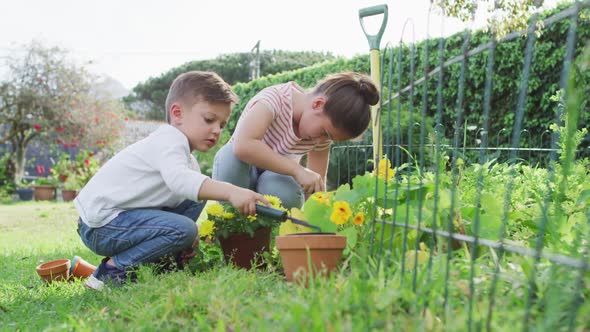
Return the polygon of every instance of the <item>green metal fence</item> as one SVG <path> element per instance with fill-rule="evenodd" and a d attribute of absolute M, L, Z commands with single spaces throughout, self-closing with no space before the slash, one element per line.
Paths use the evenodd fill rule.
<path fill-rule="evenodd" d="M 590 46 L 585 47 L 586 53 L 580 52 L 580 45 L 590 45 L 584 35 L 582 39 L 577 32 L 581 18 L 589 16 L 590 1 L 578 1 L 547 18 L 534 15 L 525 34 L 513 33 L 498 41 L 493 38 L 479 46 L 471 43 L 472 32 L 466 30 L 461 51 L 450 59 L 445 56 L 445 38 L 438 39 L 436 49 L 426 43 L 419 54 L 413 44 L 385 48 L 381 61 L 383 153 L 391 162 L 390 174 L 376 178 L 372 227 L 371 250 L 375 271 L 387 277 L 389 285 L 407 293 L 408 307 L 417 308 L 430 328 L 450 330 L 590 330 L 590 273 L 588 253 L 590 246 L 590 164 L 585 157 L 589 154 L 579 144 L 588 140 L 588 134 L 580 129 L 588 124 L 582 113 L 587 104 L 582 78 L 590 63 Z M 535 117 L 534 100 L 529 99 L 528 92 L 534 75 L 536 44 L 544 36 L 537 31 L 541 20 L 545 29 L 554 24 L 567 22 L 567 29 L 563 34 L 564 53 L 560 55 L 562 66 L 558 81 L 547 86 L 554 88 L 555 106 L 554 128 L 523 128 L 523 119 Z M 512 124 L 503 126 L 489 123 L 494 111 L 491 105 L 500 102 L 494 94 L 496 71 L 502 64 L 496 61 L 495 52 L 504 43 L 522 38 L 523 56 L 515 100 L 504 100 L 514 108 Z M 332 184 L 348 182 L 357 174 L 374 169 L 372 144 L 368 141 L 333 147 L 333 158 L 338 167 Z M 472 69 L 470 61 L 477 56 L 485 58 L 485 84 L 480 87 L 466 87 L 466 81 Z M 465 105 L 466 93 L 480 97 L 483 107 L 473 110 Z M 416 71 L 418 59 L 430 59 L 434 54 L 438 60 L 434 67 L 423 63 L 421 72 Z M 457 93 L 449 97 L 444 88 L 452 80 Z M 480 122 L 468 123 L 468 113 L 478 112 Z M 460 68 L 457 76 L 447 75 L 456 65 Z M 443 109 L 453 97 L 454 110 Z"/>

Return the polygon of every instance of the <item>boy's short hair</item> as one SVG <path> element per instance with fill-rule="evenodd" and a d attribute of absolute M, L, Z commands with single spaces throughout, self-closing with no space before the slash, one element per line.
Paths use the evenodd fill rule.
<path fill-rule="evenodd" d="M 189 71 L 178 76 L 173 82 L 170 88 L 167 96 L 165 105 L 166 109 L 166 119 L 169 124 L 170 122 L 169 110 L 173 103 L 180 102 L 186 105 L 192 105 L 199 101 L 203 101 L 211 103 L 221 103 L 233 105 L 238 102 L 238 96 L 231 90 L 231 86 L 226 82 L 217 74 L 213 72 L 203 71 Z"/>

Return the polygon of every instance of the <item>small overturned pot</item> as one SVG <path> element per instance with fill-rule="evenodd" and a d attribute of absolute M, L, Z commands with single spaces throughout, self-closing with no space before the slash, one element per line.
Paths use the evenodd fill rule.
<path fill-rule="evenodd" d="M 37 266 L 36 270 L 38 274 L 45 282 L 49 284 L 55 281 L 67 280 L 69 276 L 69 272 L 71 264 L 70 259 L 63 259 L 59 260 L 56 260 L 44 263 Z"/>

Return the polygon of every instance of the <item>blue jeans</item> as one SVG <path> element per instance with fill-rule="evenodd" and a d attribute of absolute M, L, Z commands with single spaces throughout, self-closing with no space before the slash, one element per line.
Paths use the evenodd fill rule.
<path fill-rule="evenodd" d="M 215 154 L 212 176 L 214 180 L 228 182 L 237 186 L 255 191 L 261 194 L 275 196 L 281 199 L 283 206 L 290 209 L 294 207 L 299 208 L 303 205 L 305 198 L 302 188 L 293 177 L 272 172 L 267 170 L 259 169 L 240 160 L 236 157 L 233 151 L 233 144 L 227 143 Z"/>
<path fill-rule="evenodd" d="M 84 244 L 95 253 L 102 256 L 110 256 L 118 268 L 123 269 L 145 263 L 155 262 L 164 257 L 177 255 L 182 250 L 191 248 L 198 234 L 196 221 L 204 207 L 206 202 L 197 202 L 186 200 L 175 208 L 153 209 L 139 209 L 124 211 L 106 225 L 98 228 L 91 228 L 79 219 L 79 234 Z"/>

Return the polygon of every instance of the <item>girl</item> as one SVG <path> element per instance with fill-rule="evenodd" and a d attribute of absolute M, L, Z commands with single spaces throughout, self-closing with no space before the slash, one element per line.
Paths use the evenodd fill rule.
<path fill-rule="evenodd" d="M 361 135 L 367 128 L 370 122 L 370 106 L 379 102 L 379 96 L 376 86 L 368 76 L 352 72 L 346 72 L 328 76 L 317 84 L 311 91 L 307 92 L 294 82 L 290 82 L 265 88 L 249 101 L 242 113 L 232 136 L 226 145 L 219 150 L 215 157 L 213 172 L 213 178 L 261 193 L 279 197 L 286 208 L 302 207 L 305 197 L 315 192 L 324 191 L 331 144 L 335 141 L 345 141 Z M 303 155 L 307 155 L 306 167 L 299 164 Z"/>

